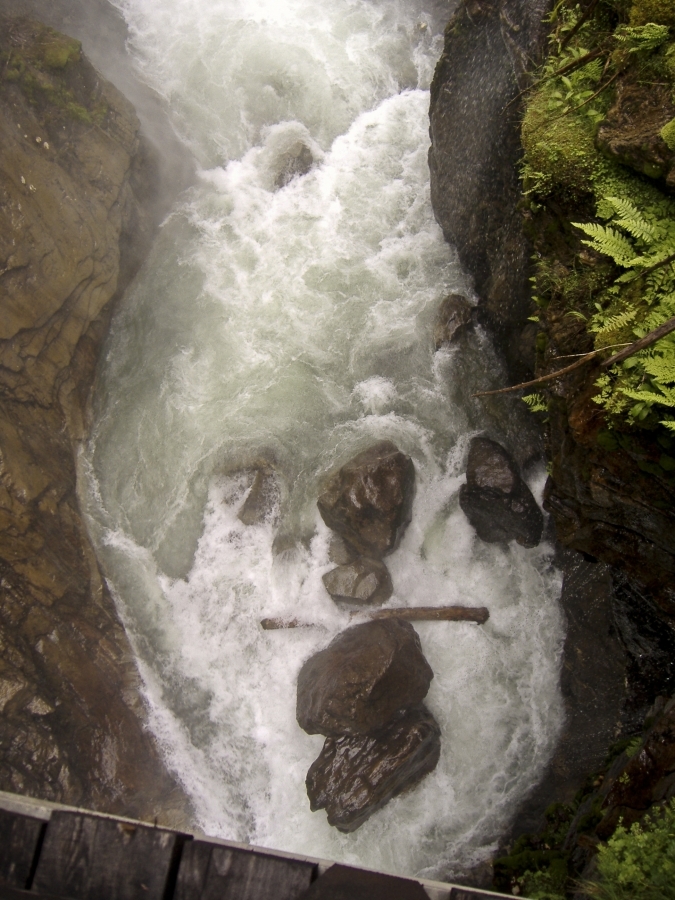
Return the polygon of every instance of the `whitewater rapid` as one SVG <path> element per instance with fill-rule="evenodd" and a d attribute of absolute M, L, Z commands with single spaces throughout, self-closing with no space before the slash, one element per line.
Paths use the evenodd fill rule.
<path fill-rule="evenodd" d="M 551 548 L 487 545 L 478 540 L 457 504 L 470 438 L 484 430 L 518 450 L 520 422 L 491 420 L 470 394 L 499 378 L 499 365 L 486 336 L 478 328 L 454 348 L 432 352 L 433 321 L 440 302 L 451 291 L 473 298 L 468 283 L 432 216 L 428 183 L 428 87 L 448 10 L 395 0 L 208 0 L 117 0 L 130 28 L 130 53 L 141 76 L 167 100 L 178 136 L 192 151 L 199 176 L 164 224 L 146 264 L 113 319 L 95 397 L 94 427 L 80 461 L 80 490 L 96 548 L 136 652 L 150 711 L 150 725 L 170 766 L 193 800 L 198 825 L 209 834 L 406 874 L 446 877 L 486 857 L 549 759 L 563 716 L 558 680 L 563 628 Z M 398 551 L 387 559 L 395 589 L 390 605 L 486 604 L 492 613 L 488 624 L 425 623 L 415 626 L 435 675 L 427 701 L 443 732 L 439 767 L 411 793 L 398 797 L 353 834 L 343 836 L 310 810 L 303 780 L 324 739 L 302 733 L 295 721 L 295 683 L 301 663 L 349 623 L 324 590 L 320 576 L 329 570 L 327 529 L 318 516 L 316 498 L 320 478 L 374 441 L 389 438 L 414 459 L 417 483 L 412 522 Z M 241 471 L 261 458 L 274 465 L 280 480 L 279 504 L 265 523 L 246 527 L 236 518 L 251 481 Z M 318 628 L 263 633 L 258 622 L 268 615 L 313 620 Z M 288 181 L 289 166 L 301 150 L 312 167 Z M 540 494 L 544 471 L 530 473 L 531 487 Z"/>

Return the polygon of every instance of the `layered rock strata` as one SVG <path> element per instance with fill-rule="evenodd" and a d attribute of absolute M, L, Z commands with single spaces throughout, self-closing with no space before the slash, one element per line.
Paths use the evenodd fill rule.
<path fill-rule="evenodd" d="M 86 403 L 100 345 L 114 300 L 138 266 L 148 246 L 152 225 L 143 212 L 142 200 L 153 187 L 153 167 L 132 108 L 112 85 L 102 79 L 83 57 L 78 43 L 28 19 L 1 19 L 0 128 L 0 280 L 2 312 L 0 319 L 0 563 L 2 602 L 0 606 L 0 786 L 4 789 L 107 811 L 180 823 L 186 806 L 142 724 L 138 679 L 129 645 L 81 521 L 77 500 L 74 453 L 86 430 Z"/>

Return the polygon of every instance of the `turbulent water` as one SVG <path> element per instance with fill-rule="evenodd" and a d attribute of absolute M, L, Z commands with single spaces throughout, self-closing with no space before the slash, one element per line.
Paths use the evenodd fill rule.
<path fill-rule="evenodd" d="M 433 353 L 431 333 L 438 304 L 450 290 L 471 296 L 458 263 L 433 219 L 428 191 L 428 83 L 441 47 L 435 10 L 409 0 L 117 0 L 131 29 L 130 51 L 143 78 L 167 100 L 177 133 L 194 155 L 200 177 L 165 223 L 148 262 L 114 320 L 98 385 L 94 432 L 81 461 L 83 498 L 103 565 L 136 649 L 151 711 L 151 724 L 169 763 L 193 799 L 199 825 L 209 834 L 405 873 L 443 877 L 484 857 L 549 758 L 561 719 L 558 675 L 562 625 L 550 548 L 486 545 L 477 539 L 456 502 L 471 436 L 484 430 L 517 446 L 519 427 L 489 420 L 471 394 L 499 375 L 489 342 L 479 329 L 454 349 Z M 400 548 L 387 560 L 396 590 L 391 605 L 487 604 L 492 615 L 487 625 L 425 623 L 416 628 L 435 675 L 427 702 L 443 729 L 441 762 L 416 790 L 393 801 L 352 835 L 340 834 L 309 808 L 303 780 L 324 739 L 302 733 L 295 721 L 295 683 L 301 663 L 349 623 L 323 589 L 321 577 L 328 569 L 329 535 L 316 510 L 317 485 L 325 473 L 378 439 L 391 439 L 414 459 L 418 481 L 412 521 Z M 278 505 L 263 524 L 246 527 L 236 518 L 251 481 L 242 470 L 261 458 L 276 468 L 281 486 Z M 316 623 L 316 628 L 264 633 L 258 623 L 265 616 L 291 616 Z M 290 178 L 299 155 L 310 171 Z"/>

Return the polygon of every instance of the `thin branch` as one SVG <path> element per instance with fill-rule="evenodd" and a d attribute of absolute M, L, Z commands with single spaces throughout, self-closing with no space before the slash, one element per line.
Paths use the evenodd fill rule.
<path fill-rule="evenodd" d="M 637 341 L 631 344 L 601 363 L 601 368 L 607 368 L 630 357 L 641 350 L 645 349 L 675 330 L 675 316 Z M 479 392 L 471 396 L 476 397 L 489 396 L 508 393 L 521 389 L 536 386 L 554 380 L 579 368 L 596 358 L 600 354 L 606 351 L 606 347 L 590 352 L 571 365 L 557 371 L 528 382 L 493 391 Z"/>
<path fill-rule="evenodd" d="M 639 272 L 632 278 L 626 282 L 623 283 L 627 284 L 631 284 L 639 278 L 651 273 L 662 266 L 674 261 L 675 261 L 675 252 L 662 260 Z"/>
<path fill-rule="evenodd" d="M 560 49 L 561 51 L 578 32 L 589 19 L 598 4 L 599 0 L 591 0 L 591 2 L 584 13 L 571 30 L 562 41 L 560 45 Z"/>
<path fill-rule="evenodd" d="M 469 607 L 451 606 L 449 607 L 421 607 L 385 608 L 372 611 L 356 610 L 351 613 L 351 618 L 364 617 L 368 620 L 379 620 L 402 619 L 409 621 L 467 621 L 483 624 L 489 619 L 489 610 L 484 607 L 473 608 Z M 273 630 L 309 627 L 324 627 L 317 624 L 300 621 L 296 619 L 267 618 L 260 621 L 261 627 L 265 630 Z"/>
<path fill-rule="evenodd" d="M 650 346 L 660 339 L 664 337 L 675 330 L 675 316 L 655 329 L 639 340 L 623 350 L 615 354 L 601 363 L 601 368 L 607 368 Z"/>
<path fill-rule="evenodd" d="M 549 75 L 539 78 L 518 93 L 504 108 L 501 112 L 505 112 L 512 104 L 518 100 L 529 91 L 533 90 L 541 84 L 552 79 L 566 74 L 603 55 L 607 51 L 602 48 L 597 48 L 583 56 L 568 63 Z"/>

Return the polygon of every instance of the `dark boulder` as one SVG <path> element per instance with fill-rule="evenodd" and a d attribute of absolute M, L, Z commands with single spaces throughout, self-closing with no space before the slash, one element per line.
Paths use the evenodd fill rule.
<path fill-rule="evenodd" d="M 300 726 L 309 734 L 319 733 L 329 736 L 374 734 L 388 723 L 398 710 L 419 704 L 427 694 L 433 673 L 422 652 L 418 635 L 410 624 L 399 619 L 384 621 L 373 621 L 350 627 L 337 636 L 328 647 L 308 659 L 301 669 L 298 679 L 296 718 Z"/>
<path fill-rule="evenodd" d="M 461 295 L 450 294 L 443 301 L 439 309 L 434 327 L 434 344 L 436 351 L 444 344 L 452 343 L 471 322 L 473 309 L 470 303 Z"/>
<path fill-rule="evenodd" d="M 319 756 L 309 769 L 306 785 L 312 811 L 326 808 L 329 823 L 343 832 L 354 831 L 395 796 L 415 786 L 422 778 L 436 767 L 440 753 L 440 729 L 434 718 L 424 706 L 418 706 L 403 713 L 376 735 L 332 737 L 327 739 Z"/>
<path fill-rule="evenodd" d="M 415 472 L 412 460 L 389 441 L 381 441 L 359 454 L 328 478 L 318 500 L 318 507 L 323 520 L 349 544 L 365 555 L 379 557 L 393 551 L 398 544 L 411 518 L 415 478 Z"/>
<path fill-rule="evenodd" d="M 391 596 L 393 592 L 393 587 L 390 575 L 382 561 L 361 557 L 349 564 L 341 565 L 327 573 L 323 577 L 323 583 L 331 597 L 335 600 L 361 604 L 374 604 L 386 602 Z"/>
<path fill-rule="evenodd" d="M 506 357 L 514 383 L 528 379 L 530 360 L 518 358 L 519 336 L 529 312 L 530 300 L 528 259 L 532 251 L 523 233 L 518 163 L 522 155 L 520 132 L 522 116 L 520 93 L 528 84 L 526 72 L 536 65 L 546 47 L 548 26 L 543 19 L 551 5 L 550 0 L 461 0 L 445 30 L 444 49 L 435 71 L 430 93 L 430 146 L 429 155 L 431 199 L 434 213 L 446 239 L 457 251 L 462 265 L 472 277 L 479 300 L 479 317 L 498 337 Z"/>
<path fill-rule="evenodd" d="M 467 473 L 467 483 L 461 487 L 459 496 L 460 506 L 482 540 L 491 543 L 515 539 L 522 546 L 533 547 L 540 542 L 543 530 L 543 515 L 529 489 L 519 474 L 511 456 L 497 443 L 485 437 L 473 438 L 469 454 Z"/>

